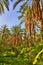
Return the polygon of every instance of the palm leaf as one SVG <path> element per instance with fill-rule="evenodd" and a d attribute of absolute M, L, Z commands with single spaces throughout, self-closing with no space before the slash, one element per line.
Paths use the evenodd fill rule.
<path fill-rule="evenodd" d="M 24 22 L 24 20 L 21 20 L 21 22 L 19 24 L 20 27 Z"/>
<path fill-rule="evenodd" d="M 12 1 L 14 0 L 9 0 Z"/>
<path fill-rule="evenodd" d="M 3 11 L 4 14 L 4 10 L 3 5 L 4 4 L 0 3 L 0 13 L 1 15 Z"/>
<path fill-rule="evenodd" d="M 9 10 L 9 6 L 7 5 L 9 5 L 9 1 L 8 0 L 4 0 L 4 5 L 6 6 L 7 10 Z"/>
<path fill-rule="evenodd" d="M 18 15 L 18 19 L 24 18 L 23 17 L 23 15 L 19 16 Z"/>
<path fill-rule="evenodd" d="M 14 3 L 13 10 L 19 3 L 23 0 L 16 0 L 18 1 Z"/>
<path fill-rule="evenodd" d="M 21 7 L 20 10 L 22 10 L 25 6 L 26 8 L 27 2 L 28 1 L 24 2 L 22 6 L 19 7 Z"/>

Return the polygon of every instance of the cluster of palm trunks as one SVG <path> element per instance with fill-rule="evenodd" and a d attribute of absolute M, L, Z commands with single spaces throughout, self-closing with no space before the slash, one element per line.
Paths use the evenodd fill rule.
<path fill-rule="evenodd" d="M 30 16 L 28 17 L 27 15 L 25 18 L 26 29 L 28 30 L 30 34 L 30 38 L 31 38 L 31 34 L 33 31 L 35 36 L 36 29 L 35 31 L 35 26 L 37 26 L 39 21 L 40 26 L 39 24 L 40 30 L 40 34 L 41 42 L 43 42 L 43 3 L 40 4 L 40 0 L 33 0 L 32 5 L 32 9 L 30 6 L 30 11 L 28 9 L 28 14 L 30 12 Z"/>
<path fill-rule="evenodd" d="M 22 15 L 17 18 L 22 19 L 20 18 L 24 19 L 25 23 L 26 30 L 27 30 L 30 35 L 29 34 L 31 40 L 32 31 L 33 33 L 34 31 L 34 37 L 35 35 L 36 29 L 35 31 L 36 28 L 34 27 L 38 27 L 38 21 L 40 25 L 39 24 L 40 30 L 40 39 L 42 43 L 43 41 L 43 0 L 32 0 L 32 3 L 30 7 L 28 3 L 30 1 L 28 0 L 24 1 L 24 3 L 21 7 L 20 5 L 20 11 L 19 11 Z M 14 9 L 18 3 L 22 2 L 22 0 L 18 0 L 14 5 Z"/>

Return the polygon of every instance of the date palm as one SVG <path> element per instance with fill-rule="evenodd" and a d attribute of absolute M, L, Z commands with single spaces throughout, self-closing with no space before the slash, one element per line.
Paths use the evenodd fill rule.
<path fill-rule="evenodd" d="M 31 8 L 31 7 L 27 5 L 29 4 L 26 4 L 25 7 L 24 6 L 21 10 L 20 8 L 21 11 L 19 11 L 21 14 L 22 15 L 17 18 L 21 19 L 21 18 L 25 20 L 21 22 L 23 23 L 24 22 L 25 22 L 25 26 L 27 31 L 28 31 L 29 35 L 30 42 L 31 42 L 31 38 L 32 30 L 31 31 L 32 27 L 31 28 L 32 24 L 32 17 L 31 13 L 32 15 Z"/>
<path fill-rule="evenodd" d="M 18 17 L 20 20 L 22 17 L 23 21 L 21 21 L 21 25 L 24 21 L 25 22 L 25 26 L 27 31 L 28 31 L 30 40 L 31 40 L 32 30 L 34 32 L 33 36 L 34 34 L 34 41 L 35 39 L 35 22 L 32 21 L 32 13 L 30 5 L 29 7 L 28 4 L 26 4 L 25 7 L 21 7 L 19 12 L 18 10 L 17 12 L 21 13 L 21 16 Z"/>
<path fill-rule="evenodd" d="M 25 0 L 22 6 L 19 7 L 21 7 L 19 12 L 21 12 L 21 16 L 18 17 L 19 19 L 24 18 L 26 28 L 29 33 L 29 37 L 31 38 L 31 32 L 32 34 L 31 28 L 31 24 L 33 24 L 32 21 L 32 13 L 31 8 L 32 7 L 28 6 L 28 1 L 30 0 L 26 0 L 26 2 Z M 22 0 L 21 1 L 17 3 L 17 1 L 14 5 L 14 9 L 16 6 L 16 4 L 20 3 Z"/>
<path fill-rule="evenodd" d="M 20 14 L 22 15 L 17 18 L 21 19 L 22 17 L 23 21 L 21 21 L 21 25 L 24 21 L 26 29 L 29 33 L 29 36 L 32 40 L 31 36 L 33 32 L 34 39 L 33 37 L 34 42 L 35 40 L 35 30 L 36 32 L 35 27 L 37 27 L 39 25 L 33 20 L 31 7 L 27 5 L 24 5 L 26 6 L 21 9 L 23 11 L 16 11 L 18 12 L 22 13 Z"/>
<path fill-rule="evenodd" d="M 39 18 L 40 20 L 40 0 L 33 0 L 32 3 L 32 8 L 33 18 L 37 21 Z"/>
<path fill-rule="evenodd" d="M 43 0 L 32 0 L 32 19 L 33 21 L 37 21 L 37 23 L 39 19 L 40 23 L 40 30 L 41 30 L 40 34 L 41 38 L 41 42 L 43 42 Z M 14 5 L 14 7 L 15 9 L 16 5 L 20 3 L 21 1 L 22 3 L 22 0 L 18 0 Z M 26 3 L 25 5 L 22 5 L 22 8 L 25 8 Z M 27 2 L 30 0 L 23 0 L 24 2 L 28 1 Z M 22 16 L 20 18 L 24 16 L 22 14 Z M 23 4 L 24 4 L 24 3 L 23 2 Z M 41 3 L 41 4 L 40 5 L 40 3 Z"/>
<path fill-rule="evenodd" d="M 41 16 L 40 19 L 40 24 L 41 36 L 40 34 L 41 38 L 41 42 L 43 42 L 43 0 L 42 1 L 41 3 L 42 7 L 42 8 L 40 16 Z"/>
<path fill-rule="evenodd" d="M 12 32 L 12 39 L 14 39 L 13 42 L 14 40 L 14 45 L 17 45 L 21 43 L 21 37 L 22 39 L 21 34 L 21 32 L 20 34 L 21 28 L 18 26 L 14 26 L 11 28 Z"/>
<path fill-rule="evenodd" d="M 10 31 L 6 25 L 3 26 L 2 25 L 0 31 L 2 35 L 2 39 L 5 44 L 8 44 L 8 41 L 7 41 L 9 37 L 10 33 Z"/>
<path fill-rule="evenodd" d="M 41 0 L 42 1 L 38 0 L 33 0 L 32 6 L 33 18 L 34 20 L 38 21 L 39 19 L 40 23 L 40 25 L 41 35 L 40 33 L 41 38 L 41 42 L 43 42 L 43 3 L 42 5 L 43 1 Z M 41 2 L 41 7 L 40 5 Z"/>

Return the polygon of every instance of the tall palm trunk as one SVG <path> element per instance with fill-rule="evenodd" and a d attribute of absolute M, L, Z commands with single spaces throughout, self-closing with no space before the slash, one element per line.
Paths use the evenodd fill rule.
<path fill-rule="evenodd" d="M 17 43 L 19 46 L 22 42 L 22 40 L 21 37 L 22 39 L 20 32 L 17 34 Z"/>
<path fill-rule="evenodd" d="M 33 34 L 34 38 L 33 36 L 33 41 L 35 41 L 35 22 L 33 22 L 33 26 L 31 27 L 33 27 L 32 32 L 33 30 Z"/>
<path fill-rule="evenodd" d="M 29 36 L 29 43 L 31 43 L 31 19 L 25 18 L 25 24 L 26 28 L 29 33 L 28 38 Z"/>
<path fill-rule="evenodd" d="M 41 42 L 43 42 L 43 3 L 42 5 L 42 10 L 40 12 L 40 27 L 41 33 L 40 34 L 41 38 Z"/>
<path fill-rule="evenodd" d="M 17 39 L 17 33 L 16 35 L 16 46 L 18 42 L 18 39 L 17 41 L 18 37 Z"/>
<path fill-rule="evenodd" d="M 29 45 L 31 45 L 32 41 L 31 34 L 32 36 L 31 29 L 31 22 L 29 22 L 29 27 L 28 25 L 29 29 L 28 27 L 29 33 Z"/>
<path fill-rule="evenodd" d="M 20 45 L 22 42 L 22 36 L 20 32 L 19 41 L 20 39 Z"/>
<path fill-rule="evenodd" d="M 26 32 L 24 32 L 24 42 L 27 43 L 26 36 Z"/>
<path fill-rule="evenodd" d="M 41 33 L 40 34 L 41 38 L 41 42 L 43 42 L 43 19 L 41 20 L 40 21 L 40 27 Z"/>

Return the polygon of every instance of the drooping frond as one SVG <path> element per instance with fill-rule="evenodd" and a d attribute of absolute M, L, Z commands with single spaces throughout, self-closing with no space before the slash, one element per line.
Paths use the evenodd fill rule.
<path fill-rule="evenodd" d="M 0 3 L 0 14 L 5 12 L 4 11 L 3 5 L 4 4 Z"/>
<path fill-rule="evenodd" d="M 23 17 L 23 15 L 19 16 L 18 15 L 18 19 L 24 18 Z"/>
<path fill-rule="evenodd" d="M 16 0 L 18 1 L 14 3 L 13 10 L 19 3 L 23 0 Z"/>
<path fill-rule="evenodd" d="M 24 1 L 24 5 L 23 3 L 22 7 L 30 0 L 17 0 L 14 4 L 13 9 L 15 9 L 15 8 L 20 2 Z"/>
<path fill-rule="evenodd" d="M 9 0 L 0 0 L 0 14 L 4 13 L 4 5 L 7 9 L 8 11 L 9 9 Z"/>
<path fill-rule="evenodd" d="M 7 5 L 9 5 L 9 1 L 7 0 L 3 0 L 4 2 L 4 4 L 7 9 L 8 10 L 9 10 L 9 6 Z"/>
<path fill-rule="evenodd" d="M 24 2 L 22 6 L 19 7 L 21 7 L 20 10 L 23 10 L 21 9 L 26 8 L 27 2 L 28 1 Z"/>

